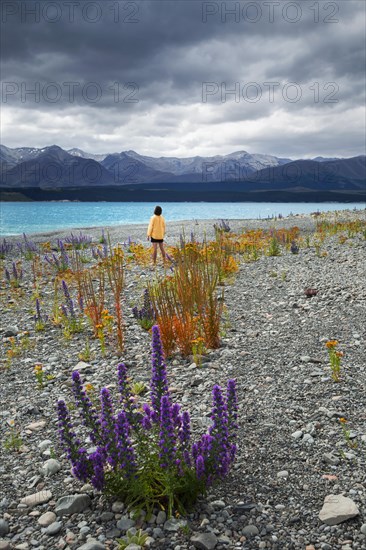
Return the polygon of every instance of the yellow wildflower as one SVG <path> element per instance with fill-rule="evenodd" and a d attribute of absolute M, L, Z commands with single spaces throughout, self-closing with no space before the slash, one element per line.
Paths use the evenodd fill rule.
<path fill-rule="evenodd" d="M 327 344 L 325 344 L 328 349 L 330 349 L 334 348 L 338 345 L 338 341 L 336 340 L 331 340 L 327 342 L 325 343 Z"/>

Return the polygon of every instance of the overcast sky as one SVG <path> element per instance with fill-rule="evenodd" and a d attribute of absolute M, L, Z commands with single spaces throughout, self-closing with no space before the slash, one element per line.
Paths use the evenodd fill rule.
<path fill-rule="evenodd" d="M 9 147 L 59 145 L 66 149 L 77 147 L 92 153 L 108 153 L 132 149 L 141 154 L 155 156 L 184 156 L 226 154 L 237 150 L 294 158 L 352 156 L 365 153 L 365 1 L 361 0 L 235 1 L 166 0 L 100 1 L 75 0 L 39 1 L 2 1 L 1 5 L 2 36 L 1 143 Z"/>

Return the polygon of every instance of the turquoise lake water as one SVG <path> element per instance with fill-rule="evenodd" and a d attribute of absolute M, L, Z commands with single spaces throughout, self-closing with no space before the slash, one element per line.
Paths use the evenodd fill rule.
<path fill-rule="evenodd" d="M 106 226 L 130 224 L 147 223 L 154 210 L 155 203 L 125 202 L 18 202 L 1 202 L 0 207 L 0 224 L 1 236 L 38 233 L 70 228 L 71 229 L 98 226 Z M 203 219 L 262 219 L 280 215 L 329 211 L 348 209 L 361 209 L 365 207 L 364 203 L 253 203 L 248 202 L 238 203 L 170 202 L 162 205 L 163 213 L 167 221 Z"/>

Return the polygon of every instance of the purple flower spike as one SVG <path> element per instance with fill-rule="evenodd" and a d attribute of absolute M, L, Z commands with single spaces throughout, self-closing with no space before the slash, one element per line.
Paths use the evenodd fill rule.
<path fill-rule="evenodd" d="M 119 363 L 117 367 L 118 379 L 118 385 L 121 397 L 120 400 L 121 403 L 125 403 L 129 400 L 130 394 L 127 381 L 127 368 L 124 363 Z"/>
<path fill-rule="evenodd" d="M 126 475 L 130 476 L 134 474 L 136 470 L 136 459 L 129 435 L 131 429 L 126 415 L 124 411 L 121 411 L 118 415 L 116 423 L 116 434 L 118 461 L 118 467 L 125 471 Z"/>
<path fill-rule="evenodd" d="M 92 404 L 83 387 L 83 383 L 81 379 L 78 371 L 74 371 L 72 375 L 73 386 L 73 390 L 77 406 L 80 407 L 82 416 L 83 416 L 84 424 L 90 431 L 90 437 L 93 443 L 96 444 L 99 438 L 99 433 L 100 429 L 98 417 L 95 409 Z"/>
<path fill-rule="evenodd" d="M 74 461 L 74 465 L 72 471 L 73 475 L 82 482 L 86 482 L 89 478 L 90 474 L 90 463 L 88 458 L 86 449 L 81 447 L 78 451 L 78 458 Z"/>
<path fill-rule="evenodd" d="M 65 403 L 63 400 L 59 400 L 57 406 L 58 414 L 58 418 L 59 436 L 63 447 L 66 452 L 68 458 L 73 464 L 77 462 L 78 456 L 78 447 L 80 444 L 80 442 L 77 438 L 72 425 L 70 417 L 69 412 Z"/>
<path fill-rule="evenodd" d="M 199 455 L 196 460 L 195 464 L 196 468 L 196 474 L 198 479 L 202 479 L 204 477 L 205 473 L 205 467 L 204 460 L 202 456 L 203 455 Z"/>
<path fill-rule="evenodd" d="M 175 440 L 174 427 L 171 413 L 171 409 L 169 399 L 167 396 L 162 396 L 161 401 L 160 426 L 159 443 L 158 443 L 160 450 L 159 456 L 161 460 L 161 468 L 168 468 L 172 466 L 174 462 L 176 450 L 175 445 L 176 441 Z"/>
<path fill-rule="evenodd" d="M 66 301 L 67 307 L 69 311 L 71 317 L 74 318 L 76 317 L 73 301 L 70 295 L 69 290 L 67 284 L 63 279 L 62 281 L 62 285 L 63 291 Z"/>
<path fill-rule="evenodd" d="M 162 397 L 169 395 L 165 361 L 163 351 L 161 340 L 159 327 L 155 324 L 152 328 L 152 364 L 151 393 L 151 398 L 152 406 L 156 413 L 160 416 L 160 405 Z"/>
<path fill-rule="evenodd" d="M 101 435 L 108 457 L 108 461 L 112 467 L 116 465 L 118 459 L 117 454 L 117 449 L 115 437 L 115 418 L 113 414 L 113 407 L 109 390 L 106 388 L 102 388 L 100 396 L 101 404 L 101 415 L 100 419 L 101 429 Z"/>
<path fill-rule="evenodd" d="M 102 491 L 104 487 L 105 482 L 104 471 L 104 455 L 101 449 L 98 448 L 96 452 L 90 455 L 89 459 L 92 465 L 93 471 L 93 475 L 91 478 L 91 483 L 97 490 Z"/>
<path fill-rule="evenodd" d="M 228 471 L 230 463 L 230 449 L 228 427 L 228 416 L 226 404 L 225 404 L 220 386 L 215 385 L 213 389 L 213 405 L 211 417 L 213 421 L 213 423 L 209 430 L 209 433 L 214 439 L 213 445 L 215 446 L 214 461 L 214 469 L 219 476 L 225 476 Z"/>

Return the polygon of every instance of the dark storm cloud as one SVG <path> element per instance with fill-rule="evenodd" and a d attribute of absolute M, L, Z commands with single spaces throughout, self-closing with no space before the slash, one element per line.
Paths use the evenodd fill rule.
<path fill-rule="evenodd" d="M 295 2 L 233 1 L 222 2 L 135 0 L 129 2 L 73 0 L 65 1 L 4 1 L 2 5 L 2 111 L 4 116 L 2 142 L 11 147 L 57 143 L 64 147 L 81 147 L 94 152 L 112 151 L 132 148 L 147 154 L 210 154 L 231 152 L 232 147 L 289 156 L 291 151 L 305 156 L 315 154 L 350 155 L 362 152 L 362 107 L 364 103 L 364 76 L 365 2 L 356 0 L 331 2 L 299 0 Z M 337 120 L 353 121 L 351 125 L 339 126 Z"/>

